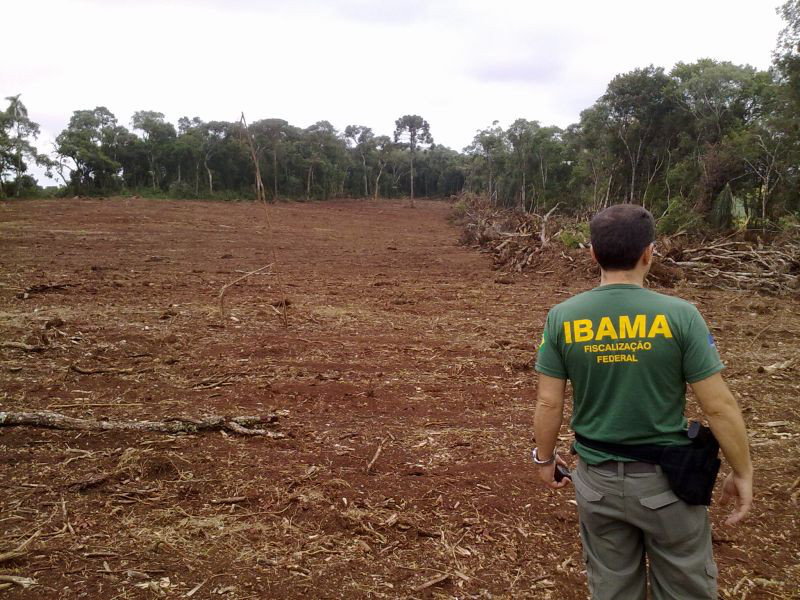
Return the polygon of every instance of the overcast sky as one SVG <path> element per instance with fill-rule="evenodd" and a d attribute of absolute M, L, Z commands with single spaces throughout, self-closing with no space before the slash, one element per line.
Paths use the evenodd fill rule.
<path fill-rule="evenodd" d="M 475 131 L 498 119 L 504 127 L 519 117 L 562 126 L 570 124 L 603 93 L 613 75 L 651 64 L 667 67 L 705 57 L 768 68 L 781 22 L 774 10 L 781 0 L 674 0 L 670 3 L 639 0 L 488 0 L 17 0 L 4 3 L 0 93 L 3 97 L 20 93 L 32 119 L 41 125 L 40 147 L 47 150 L 74 110 L 106 106 L 129 128 L 132 113 L 141 109 L 161 111 L 173 122 L 183 115 L 210 120 L 236 120 L 243 110 L 249 121 L 276 116 L 302 128 L 325 118 L 340 130 L 349 124 L 365 124 L 380 134 L 391 134 L 397 116 L 418 113 L 430 123 L 435 142 L 460 150 L 471 141 Z"/>

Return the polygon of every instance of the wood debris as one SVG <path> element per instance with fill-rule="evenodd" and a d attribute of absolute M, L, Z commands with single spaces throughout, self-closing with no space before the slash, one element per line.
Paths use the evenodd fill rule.
<path fill-rule="evenodd" d="M 31 345 L 20 342 L 7 341 L 5 342 L 0 342 L 0 348 L 7 349 L 17 349 L 26 352 L 42 352 L 45 348 L 41 346 L 35 345 Z"/>
<path fill-rule="evenodd" d="M 24 589 L 37 585 L 37 581 L 34 579 L 26 577 L 9 575 L 4 575 L 0 575 L 0 582 L 16 585 L 21 587 Z"/>
<path fill-rule="evenodd" d="M 647 279 L 669 286 L 677 279 L 684 278 L 712 287 L 728 290 L 751 290 L 774 295 L 795 295 L 800 289 L 800 241 L 795 233 L 793 238 L 765 243 L 725 239 L 687 247 L 672 238 L 664 238 L 657 243 L 657 258 Z M 462 243 L 479 247 L 484 251 L 493 254 L 496 268 L 519 272 L 539 263 L 550 245 L 550 241 L 576 224 L 551 218 L 552 210 L 543 216 L 518 210 L 501 210 L 476 201 L 466 211 L 467 219 L 461 239 Z M 592 268 L 588 252 L 579 257 L 561 252 L 561 257 L 573 267 Z M 589 247 L 587 242 L 577 242 L 579 248 Z M 553 243 L 554 252 L 558 245 Z"/>
<path fill-rule="evenodd" d="M 723 241 L 684 249 L 676 248 L 669 249 L 663 261 L 681 268 L 689 278 L 720 289 L 737 290 L 750 290 L 779 295 L 795 294 L 800 287 L 800 241 L 788 242 L 765 245 L 742 241 Z"/>
<path fill-rule="evenodd" d="M 28 426 L 67 430 L 88 430 L 93 431 L 126 430 L 171 433 L 194 433 L 211 430 L 225 430 L 242 435 L 262 436 L 274 438 L 284 438 L 284 434 L 254 427 L 257 425 L 275 426 L 278 420 L 278 415 L 273 413 L 259 416 L 242 416 L 230 417 L 213 415 L 201 418 L 176 417 L 161 421 L 115 421 L 75 418 L 50 411 L 20 412 L 10 412 L 0 411 L 0 426 Z"/>
<path fill-rule="evenodd" d="M 14 549 L 12 550 L 0 553 L 0 563 L 11 561 L 26 555 L 28 551 L 28 546 L 41 534 L 41 530 L 39 530 L 25 541 Z"/>
<path fill-rule="evenodd" d="M 368 464 L 366 468 L 366 472 L 368 475 L 371 471 L 374 465 L 380 456 L 381 455 L 384 443 L 384 440 L 381 440 L 372 458 Z"/>
<path fill-rule="evenodd" d="M 448 573 L 444 573 L 431 578 L 411 588 L 413 591 L 418 592 L 434 586 L 447 580 L 451 578 L 451 575 Z"/>

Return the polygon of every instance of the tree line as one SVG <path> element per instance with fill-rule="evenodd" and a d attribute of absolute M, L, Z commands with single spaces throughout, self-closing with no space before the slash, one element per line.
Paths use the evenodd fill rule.
<path fill-rule="evenodd" d="M 35 193 L 36 185 L 27 168 L 35 162 L 60 179 L 64 194 L 147 193 L 177 198 L 253 197 L 255 188 L 253 159 L 258 162 L 261 184 L 271 198 L 393 197 L 410 196 L 438 197 L 470 192 L 486 195 L 499 206 L 516 206 L 528 211 L 547 210 L 558 204 L 571 211 L 594 210 L 614 202 L 640 202 L 675 228 L 701 223 L 728 227 L 735 218 L 760 223 L 800 212 L 800 119 L 800 0 L 789 0 L 779 10 L 785 21 L 769 70 L 708 59 L 676 64 L 670 71 L 652 65 L 615 76 L 600 99 L 581 113 L 579 121 L 563 129 L 520 118 L 504 128 L 497 122 L 477 132 L 471 144 L 459 152 L 435 143 L 428 122 L 417 114 L 398 117 L 393 135 L 381 135 L 364 125 L 349 125 L 341 132 L 325 120 L 301 129 L 281 119 L 263 119 L 244 126 L 243 122 L 212 121 L 183 117 L 174 126 L 158 111 L 136 111 L 128 129 L 105 107 L 75 111 L 65 129 L 57 136 L 52 155 L 40 154 L 32 142 L 40 132 L 18 96 L 7 98 L 9 105 L 0 115 L 0 197 Z"/>

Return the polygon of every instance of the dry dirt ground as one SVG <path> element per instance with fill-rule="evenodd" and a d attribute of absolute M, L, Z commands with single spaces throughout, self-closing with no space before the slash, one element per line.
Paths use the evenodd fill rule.
<path fill-rule="evenodd" d="M 458 245 L 459 229 L 448 222 L 448 204 L 344 201 L 271 207 L 272 231 L 267 228 L 263 208 L 252 204 L 113 199 L 6 202 L 0 205 L 0 340 L 45 347 L 40 353 L 8 347 L 0 349 L 0 410 L 54 410 L 73 416 L 125 420 L 208 415 L 250 415 L 279 410 L 282 440 L 214 432 L 193 435 L 60 431 L 22 427 L 0 428 L 0 527 L 3 552 L 38 534 L 19 558 L 1 561 L 0 574 L 34 578 L 38 586 L 0 590 L 9 598 L 425 598 L 587 598 L 573 491 L 553 492 L 539 488 L 528 459 L 532 441 L 535 345 L 549 306 L 593 284 L 563 261 L 537 273 L 507 276 L 492 270 L 490 257 Z M 696 301 L 713 328 L 750 429 L 757 474 L 757 502 L 748 523 L 733 529 L 721 525 L 726 509 L 711 507 L 722 598 L 800 598 L 798 367 L 784 362 L 798 357 L 799 301 L 683 287 L 671 291 Z M 216 298 L 223 285 L 274 260 L 269 240 L 275 240 L 275 274 L 252 276 L 227 290 L 225 319 Z M 286 324 L 279 314 L 282 299 L 289 299 Z"/>

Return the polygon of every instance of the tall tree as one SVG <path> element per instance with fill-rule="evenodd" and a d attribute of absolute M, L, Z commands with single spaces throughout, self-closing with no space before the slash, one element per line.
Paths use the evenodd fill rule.
<path fill-rule="evenodd" d="M 642 201 L 643 191 L 640 186 L 643 171 L 659 171 L 664 161 L 663 153 L 654 151 L 651 145 L 665 145 L 669 140 L 664 137 L 664 126 L 674 108 L 671 91 L 672 82 L 662 68 L 651 66 L 616 76 L 609 84 L 607 90 L 600 102 L 608 108 L 609 126 L 613 129 L 627 159 L 628 181 L 627 202 Z M 644 166 L 644 161 L 653 161 Z"/>
<path fill-rule="evenodd" d="M 106 107 L 97 107 L 92 110 L 79 110 L 74 112 L 66 128 L 57 136 L 55 151 L 59 158 L 56 168 L 63 180 L 78 193 L 93 192 L 106 192 L 116 189 L 118 176 L 122 166 L 114 157 L 115 145 L 127 130 L 119 129 L 115 116 Z M 64 172 L 69 171 L 70 176 L 68 182 Z"/>
<path fill-rule="evenodd" d="M 464 149 L 474 156 L 481 157 L 487 172 L 487 195 L 493 202 L 497 202 L 497 172 L 499 168 L 499 163 L 507 152 L 508 140 L 504 131 L 495 120 L 490 127 L 477 132 L 471 145 Z"/>
<path fill-rule="evenodd" d="M 414 206 L 414 155 L 419 144 L 432 144 L 433 140 L 428 122 L 418 115 L 405 115 L 396 120 L 395 124 L 394 139 L 395 143 L 402 141 L 408 144 L 410 157 L 410 198 L 411 206 Z"/>
<path fill-rule="evenodd" d="M 377 201 L 380 191 L 380 181 L 385 169 L 391 158 L 394 149 L 394 145 L 392 141 L 388 136 L 383 135 L 374 137 L 375 159 L 377 170 L 373 187 L 373 198 Z"/>
<path fill-rule="evenodd" d="M 529 162 L 529 156 L 535 130 L 540 124 L 536 121 L 531 122 L 525 119 L 516 119 L 509 127 L 506 134 L 512 149 L 516 164 L 516 170 L 519 175 L 520 180 L 519 187 L 519 203 L 523 210 L 527 210 L 527 174 Z"/>
<path fill-rule="evenodd" d="M 279 194 L 278 181 L 279 177 L 278 162 L 278 157 L 286 140 L 288 139 L 291 127 L 287 121 L 275 118 L 259 120 L 250 125 L 255 140 L 257 144 L 264 152 L 268 152 L 271 156 L 272 190 L 273 200 L 277 200 Z"/>
<path fill-rule="evenodd" d="M 774 55 L 775 66 L 780 76 L 795 104 L 800 106 L 800 0 L 787 0 L 777 11 L 785 24 L 779 35 Z"/>
<path fill-rule="evenodd" d="M 345 129 L 344 133 L 345 139 L 352 143 L 355 151 L 361 159 L 363 173 L 364 195 L 365 198 L 369 196 L 368 179 L 367 158 L 374 150 L 374 135 L 371 128 L 359 125 L 348 125 Z"/>
<path fill-rule="evenodd" d="M 39 154 L 33 142 L 39 135 L 39 126 L 29 118 L 27 109 L 20 99 L 20 94 L 5 98 L 9 103 L 8 107 L 0 113 L 0 197 L 4 197 L 5 193 L 4 174 L 13 170 L 15 175 L 14 184 L 14 195 L 20 197 L 23 186 L 23 175 L 27 170 L 30 162 L 49 167 L 51 163 L 46 156 Z"/>
<path fill-rule="evenodd" d="M 132 123 L 133 129 L 141 132 L 149 163 L 153 190 L 156 191 L 161 181 L 166 175 L 166 163 L 173 150 L 173 145 L 176 138 L 176 132 L 174 126 L 164 120 L 164 114 L 156 111 L 137 111 L 133 116 Z"/>

